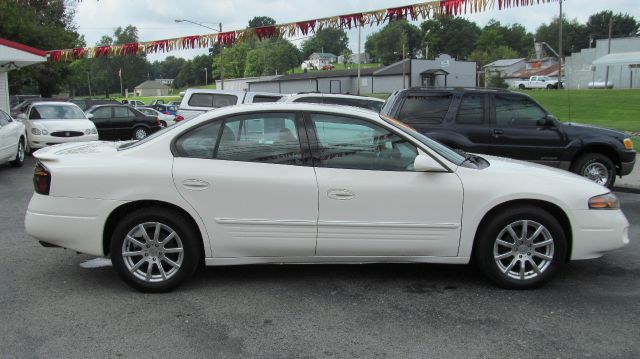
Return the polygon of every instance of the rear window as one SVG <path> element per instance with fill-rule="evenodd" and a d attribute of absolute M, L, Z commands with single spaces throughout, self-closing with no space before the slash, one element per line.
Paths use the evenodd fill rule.
<path fill-rule="evenodd" d="M 201 107 L 216 108 L 230 106 L 237 104 L 238 97 L 234 95 L 224 94 L 193 93 L 191 96 L 188 103 L 189 106 L 197 107 Z"/>
<path fill-rule="evenodd" d="M 269 96 L 263 96 L 259 95 L 253 97 L 253 103 L 268 103 L 280 101 L 281 97 Z"/>
<path fill-rule="evenodd" d="M 410 125 L 431 124 L 438 124 L 442 123 L 449 109 L 452 99 L 452 94 L 434 94 L 432 95 L 410 95 L 406 97 L 399 114 L 398 119 Z"/>

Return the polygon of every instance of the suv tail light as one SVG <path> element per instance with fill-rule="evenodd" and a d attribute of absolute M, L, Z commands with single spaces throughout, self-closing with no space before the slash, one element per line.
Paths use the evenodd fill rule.
<path fill-rule="evenodd" d="M 180 115 L 176 115 L 174 119 L 175 122 L 179 122 L 185 119 L 184 118 L 184 117 Z"/>
<path fill-rule="evenodd" d="M 34 176 L 33 180 L 34 184 L 34 189 L 36 193 L 44 195 L 49 195 L 50 192 L 51 176 L 49 169 L 40 162 L 37 162 L 34 171 Z"/>

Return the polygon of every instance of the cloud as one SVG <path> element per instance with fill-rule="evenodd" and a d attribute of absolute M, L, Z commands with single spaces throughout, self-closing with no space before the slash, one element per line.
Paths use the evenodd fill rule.
<path fill-rule="evenodd" d="M 79 32 L 84 35 L 88 45 L 93 46 L 104 35 L 112 35 L 114 28 L 131 24 L 138 28 L 140 41 L 145 41 L 199 34 L 210 33 L 210 30 L 187 23 L 175 23 L 173 19 L 187 19 L 203 23 L 215 28 L 220 21 L 223 25 L 223 30 L 236 30 L 247 26 L 249 20 L 255 16 L 270 16 L 279 23 L 283 23 L 392 7 L 407 5 L 411 1 L 391 0 L 380 1 L 368 0 L 335 0 L 313 1 L 269 0 L 218 0 L 212 1 L 190 0 L 111 0 L 105 1 L 85 0 L 78 4 L 75 19 Z M 533 33 L 540 24 L 549 22 L 558 15 L 559 3 L 551 3 L 531 7 L 510 9 L 499 11 L 495 9 L 484 13 L 464 16 L 483 27 L 490 19 L 495 19 L 504 24 L 520 23 Z M 638 0 L 618 0 L 600 1 L 564 0 L 565 17 L 585 22 L 591 14 L 604 10 L 611 10 L 615 12 L 629 13 L 640 20 L 640 6 L 636 6 Z M 169 55 L 190 58 L 198 54 L 207 53 L 206 49 L 171 52 L 167 54 L 156 54 L 148 56 L 151 61 L 160 60 Z M 357 51 L 357 30 L 350 30 L 348 33 L 352 50 Z M 362 42 L 366 41 L 366 36 L 380 29 L 376 26 L 363 28 Z"/>

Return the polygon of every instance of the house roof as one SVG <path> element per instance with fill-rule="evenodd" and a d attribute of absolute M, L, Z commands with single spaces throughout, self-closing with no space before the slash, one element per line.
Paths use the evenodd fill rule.
<path fill-rule="evenodd" d="M 357 69 L 353 69 L 351 70 L 344 70 L 322 71 L 314 71 L 310 72 L 293 74 L 283 75 L 270 79 L 263 80 L 259 81 L 255 81 L 255 83 L 278 81 L 300 80 L 311 79 L 325 78 L 346 77 L 357 77 Z M 361 76 L 367 76 L 372 75 L 379 68 L 366 68 L 361 70 Z"/>
<path fill-rule="evenodd" d="M 23 44 L 0 38 L 0 72 L 4 72 L 41 62 L 46 61 L 46 52 Z"/>
<path fill-rule="evenodd" d="M 160 81 L 158 80 L 149 80 L 142 83 L 135 87 L 135 89 L 169 89 L 171 88 L 165 85 Z"/>
<path fill-rule="evenodd" d="M 543 69 L 535 69 L 523 70 L 515 72 L 505 77 L 505 78 L 520 79 L 527 79 L 532 76 L 557 76 L 559 72 L 560 64 L 556 64 Z"/>
<path fill-rule="evenodd" d="M 516 59 L 504 59 L 498 60 L 484 66 L 485 67 L 508 67 L 518 63 L 527 60 L 524 58 L 518 58 Z"/>
<path fill-rule="evenodd" d="M 422 72 L 421 75 L 447 75 L 450 73 L 442 69 L 429 69 L 427 70 Z"/>
<path fill-rule="evenodd" d="M 618 53 L 606 55 L 595 60 L 592 64 L 596 66 L 601 65 L 636 65 L 640 64 L 640 52 L 625 52 L 621 53 Z"/>
<path fill-rule="evenodd" d="M 336 57 L 338 56 L 332 53 L 325 53 L 319 52 L 315 52 L 311 54 L 310 57 L 314 55 L 316 55 L 320 57 Z"/>

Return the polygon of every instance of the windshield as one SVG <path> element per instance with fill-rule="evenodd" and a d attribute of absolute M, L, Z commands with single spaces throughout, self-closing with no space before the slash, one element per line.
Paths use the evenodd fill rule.
<path fill-rule="evenodd" d="M 85 115 L 79 107 L 71 105 L 58 105 L 53 104 L 49 105 L 38 105 L 33 107 L 29 116 L 29 120 L 58 120 L 81 119 L 86 119 Z"/>
<path fill-rule="evenodd" d="M 405 132 L 440 155 L 458 166 L 464 163 L 466 158 L 459 153 L 444 145 L 418 132 L 412 128 L 399 121 L 383 116 L 380 116 L 384 121 Z"/>

